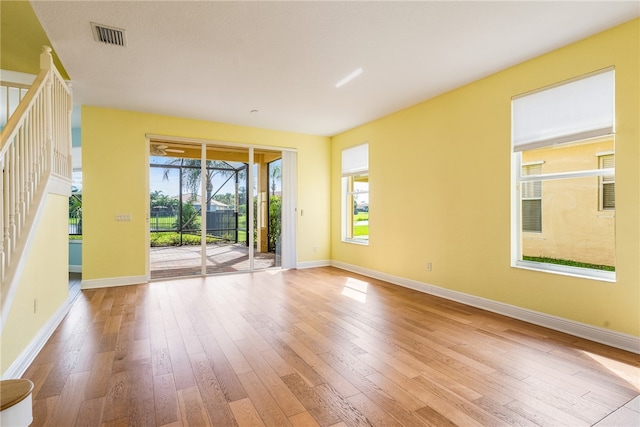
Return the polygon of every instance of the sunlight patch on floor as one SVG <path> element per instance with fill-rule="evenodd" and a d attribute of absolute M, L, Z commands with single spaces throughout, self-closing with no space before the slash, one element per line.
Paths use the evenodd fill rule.
<path fill-rule="evenodd" d="M 346 283 L 341 293 L 343 295 L 350 298 L 362 303 L 366 303 L 366 300 L 368 284 L 367 282 L 351 278 L 349 278 Z"/>
<path fill-rule="evenodd" d="M 587 356 L 601 365 L 617 376 L 640 390 L 640 368 L 596 354 L 587 351 L 583 351 L 583 354 Z"/>

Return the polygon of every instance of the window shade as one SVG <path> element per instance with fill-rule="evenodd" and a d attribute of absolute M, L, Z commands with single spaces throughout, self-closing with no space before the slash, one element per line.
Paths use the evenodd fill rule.
<path fill-rule="evenodd" d="M 615 84 L 614 70 L 606 71 L 516 98 L 512 102 L 512 124 L 514 151 L 520 151 L 543 147 L 549 145 L 612 134 L 614 130 Z"/>
<path fill-rule="evenodd" d="M 368 171 L 368 144 L 363 144 L 343 150 L 342 155 L 342 176 L 349 176 Z"/>

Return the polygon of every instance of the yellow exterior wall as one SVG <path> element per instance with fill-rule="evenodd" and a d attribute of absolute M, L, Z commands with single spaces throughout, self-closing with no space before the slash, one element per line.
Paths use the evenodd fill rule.
<path fill-rule="evenodd" d="M 639 141 L 640 95 L 640 18 L 508 69 L 420 104 L 336 136 L 332 140 L 331 198 L 332 202 L 332 259 L 342 262 L 593 325 L 640 337 L 640 145 Z M 520 269 L 511 267 L 510 213 L 511 209 L 511 97 L 610 66 L 616 68 L 616 283 L 612 283 Z M 340 187 L 341 149 L 369 142 L 370 164 L 370 244 L 366 246 L 342 243 L 340 233 Z M 432 262 L 432 272 L 425 271 L 426 262 Z"/>
<path fill-rule="evenodd" d="M 523 232 L 523 255 L 569 260 L 600 265 L 615 266 L 615 210 L 600 210 L 599 177 L 594 177 L 576 179 L 547 181 L 542 183 L 542 233 Z M 523 152 L 522 163 L 542 161 L 541 174 L 558 173 L 572 171 L 599 169 L 599 157 L 595 154 L 614 150 L 613 140 L 594 143 L 555 147 Z"/>
<path fill-rule="evenodd" d="M 142 276 L 146 274 L 146 218 L 149 188 L 147 183 L 149 171 L 145 134 L 157 134 L 259 145 L 293 148 L 297 149 L 298 167 L 298 217 L 297 240 L 298 262 L 328 260 L 330 256 L 329 229 L 329 200 L 330 139 L 326 137 L 312 136 L 150 114 L 83 106 L 82 111 L 83 184 L 83 280 Z M 115 222 L 115 215 L 121 213 L 131 214 L 132 222 Z"/>
<path fill-rule="evenodd" d="M 25 264 L 24 271 L 15 295 L 1 338 L 1 368 L 3 374 L 30 343 L 55 313 L 66 301 L 68 294 L 68 230 L 67 226 L 68 210 L 68 197 L 49 194 L 46 198 L 45 205 Z M 34 314 L 34 299 L 37 299 L 37 312 Z"/>

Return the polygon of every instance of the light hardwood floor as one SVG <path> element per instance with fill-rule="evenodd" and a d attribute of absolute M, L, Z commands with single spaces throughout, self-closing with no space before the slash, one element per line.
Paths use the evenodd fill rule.
<path fill-rule="evenodd" d="M 34 426 L 160 426 L 263 426 L 396 426 L 593 425 L 625 410 L 626 418 L 608 418 L 619 424 L 640 422 L 640 375 L 640 356 L 329 267 L 294 271 L 276 271 L 150 283 L 142 285 L 82 291 L 72 309 L 25 374 L 34 384 Z"/>

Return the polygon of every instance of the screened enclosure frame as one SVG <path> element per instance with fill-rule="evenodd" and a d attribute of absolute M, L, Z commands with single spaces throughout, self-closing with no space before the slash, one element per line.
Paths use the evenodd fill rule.
<path fill-rule="evenodd" d="M 153 233 L 172 231 L 179 233 L 180 242 L 180 246 L 183 245 L 183 234 L 197 235 L 200 234 L 200 228 L 189 229 L 187 227 L 192 220 L 198 215 L 202 216 L 203 206 L 208 206 L 213 199 L 224 186 L 233 178 L 235 182 L 235 198 L 236 202 L 239 200 L 238 186 L 240 179 L 240 175 L 244 172 L 244 177 L 245 189 L 248 185 L 248 164 L 243 162 L 241 167 L 235 167 L 226 161 L 214 160 L 207 160 L 206 171 L 224 171 L 233 173 L 224 182 L 220 187 L 206 195 L 206 199 L 186 222 L 183 215 L 184 193 L 182 192 L 183 184 L 183 171 L 186 169 L 196 170 L 201 169 L 201 166 L 184 164 L 186 160 L 194 160 L 185 158 L 171 157 L 181 161 L 180 164 L 154 164 L 150 163 L 150 168 L 158 168 L 166 170 L 178 170 L 178 176 L 179 180 L 178 187 L 180 190 L 178 194 L 178 210 L 176 216 L 176 226 L 169 228 L 153 228 L 153 212 L 150 213 L 150 232 Z M 210 227 L 209 221 L 207 221 L 206 230 L 206 234 L 223 240 L 232 241 L 235 243 L 239 242 L 238 236 L 240 231 L 244 231 L 246 238 L 244 242 L 248 247 L 249 243 L 249 235 L 246 229 L 239 229 L 238 212 L 239 204 L 234 203 L 233 218 L 234 227 Z M 233 231 L 233 239 L 225 238 L 230 235 L 228 231 Z M 244 204 L 247 213 L 248 211 L 248 197 Z M 218 166 L 209 166 L 208 162 L 215 162 Z M 207 215 L 209 218 L 211 212 L 207 209 Z M 226 168 L 220 167 L 221 164 L 229 166 Z M 228 233 L 222 234 L 215 232 L 226 232 Z"/>

